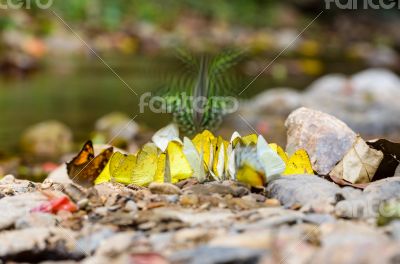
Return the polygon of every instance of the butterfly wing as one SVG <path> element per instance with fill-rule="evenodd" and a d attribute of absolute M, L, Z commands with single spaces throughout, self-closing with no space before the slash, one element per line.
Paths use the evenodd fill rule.
<path fill-rule="evenodd" d="M 291 156 L 287 163 L 287 166 L 283 174 L 285 175 L 298 174 L 314 174 L 310 160 L 308 155 L 306 151 L 302 149 L 299 149 Z"/>
<path fill-rule="evenodd" d="M 257 145 L 257 155 L 264 169 L 266 176 L 268 177 L 280 174 L 284 171 L 286 167 L 285 163 L 281 157 L 270 147 L 264 138 L 260 135 L 258 138 Z"/>
<path fill-rule="evenodd" d="M 138 153 L 136 159 L 136 163 L 132 172 L 132 179 L 131 183 L 140 186 L 147 186 L 153 181 L 156 174 L 157 169 L 158 157 L 158 150 L 156 145 L 151 143 L 147 143 Z"/>
<path fill-rule="evenodd" d="M 129 185 L 128 184 L 132 183 L 132 177 L 136 162 L 136 156 L 132 154 L 128 155 L 125 155 L 121 153 L 117 152 L 113 155 L 113 157 L 110 163 L 110 169 L 111 179 L 116 182 Z M 116 153 L 120 153 L 118 154 L 116 156 Z"/>
<path fill-rule="evenodd" d="M 177 142 L 173 141 L 171 141 L 168 146 L 167 149 L 167 156 L 169 164 L 170 174 L 172 184 L 173 183 L 192 177 L 193 173 L 193 170 L 183 151 L 183 146 Z"/>
<path fill-rule="evenodd" d="M 75 177 L 94 157 L 94 150 L 92 142 L 89 139 L 84 145 L 81 150 L 76 157 L 73 158 L 70 162 L 66 163 L 68 175 L 71 177 Z"/>
<path fill-rule="evenodd" d="M 194 177 L 200 182 L 202 182 L 206 180 L 206 176 L 207 176 L 205 172 L 203 160 L 203 152 L 199 153 L 193 143 L 189 138 L 185 137 L 184 138 L 183 151 L 190 165 L 193 170 L 193 177 Z"/>
<path fill-rule="evenodd" d="M 164 152 L 167 148 L 170 141 L 176 141 L 182 143 L 180 139 L 179 138 L 179 131 L 177 125 L 173 124 L 171 124 L 159 130 L 153 135 L 152 140 L 159 149 Z"/>
<path fill-rule="evenodd" d="M 99 156 L 94 157 L 94 152 L 92 142 L 88 140 L 85 144 L 82 149 L 75 158 L 72 159 L 67 165 L 67 172 L 70 177 L 74 182 L 83 186 L 92 186 L 95 180 L 105 168 L 113 153 L 113 147 L 108 148 L 98 155 Z"/>

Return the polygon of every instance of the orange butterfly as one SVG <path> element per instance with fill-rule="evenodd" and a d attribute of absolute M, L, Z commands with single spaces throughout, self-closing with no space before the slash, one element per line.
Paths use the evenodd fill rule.
<path fill-rule="evenodd" d="M 107 164 L 113 153 L 113 147 L 108 148 L 101 152 L 99 155 L 95 156 L 92 142 L 89 139 L 84 145 L 82 149 L 77 156 L 67 163 L 67 170 L 68 174 L 73 181 L 78 184 L 86 187 L 93 186 L 95 180 L 99 175 Z"/>

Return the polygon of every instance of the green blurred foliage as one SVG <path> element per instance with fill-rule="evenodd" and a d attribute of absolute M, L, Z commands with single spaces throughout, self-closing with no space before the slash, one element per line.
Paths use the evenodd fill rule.
<path fill-rule="evenodd" d="M 204 16 L 210 19 L 234 23 L 256 26 L 270 24 L 274 19 L 274 14 L 279 1 L 241 0 L 232 1 L 226 0 L 204 0 L 200 1 L 196 0 L 114 0 L 69 0 L 67 1 L 54 1 L 53 9 L 57 10 L 67 19 L 78 22 L 85 22 L 93 26 L 105 27 L 109 29 L 114 29 L 126 21 L 146 21 L 158 24 L 162 26 L 167 26 L 174 21 L 178 19 L 183 12 L 190 12 Z"/>

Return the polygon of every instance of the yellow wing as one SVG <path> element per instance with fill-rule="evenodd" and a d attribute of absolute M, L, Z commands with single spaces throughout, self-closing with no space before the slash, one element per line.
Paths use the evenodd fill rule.
<path fill-rule="evenodd" d="M 265 175 L 264 175 L 260 172 L 256 171 L 251 165 L 245 163 L 237 172 L 236 176 L 236 180 L 243 183 L 247 184 L 253 187 L 263 187 L 265 183 Z"/>
<path fill-rule="evenodd" d="M 154 178 L 154 182 L 156 182 L 163 183 L 165 180 L 166 159 L 166 154 L 162 153 L 161 153 L 158 158 L 157 163 L 157 167 L 156 172 Z"/>
<path fill-rule="evenodd" d="M 106 165 L 103 170 L 100 174 L 95 180 L 94 183 L 95 185 L 100 184 L 105 182 L 109 182 L 111 181 L 110 166 L 110 162 L 112 158 L 112 156 Z M 115 154 L 114 152 L 113 156 Z"/>
<path fill-rule="evenodd" d="M 136 161 L 137 157 L 134 155 L 125 155 L 121 153 L 117 152 L 115 152 L 119 154 L 117 154 L 113 156 L 113 158 L 110 163 L 110 169 L 111 179 L 116 182 L 124 184 L 129 184 L 133 183 L 133 173 L 135 169 L 136 165 Z"/>
<path fill-rule="evenodd" d="M 199 152 L 196 148 L 193 143 L 189 138 L 185 137 L 184 139 L 183 150 L 185 156 L 190 165 L 193 170 L 193 177 L 195 177 L 199 182 L 203 182 L 206 180 L 207 176 L 205 170 L 204 162 L 203 157 L 203 152 Z"/>
<path fill-rule="evenodd" d="M 193 170 L 190 165 L 183 152 L 183 147 L 178 142 L 172 141 L 168 143 L 167 152 L 169 164 L 171 183 L 175 183 L 181 180 L 187 179 L 193 175 Z"/>
<path fill-rule="evenodd" d="M 239 133 L 235 132 L 232 136 L 231 138 L 231 142 L 234 148 L 239 143 L 240 143 L 245 146 L 249 146 L 251 144 L 257 145 L 258 137 L 256 134 L 252 134 L 245 136 L 241 137 Z"/>
<path fill-rule="evenodd" d="M 221 138 L 223 137 L 218 137 L 217 143 L 215 147 L 214 158 L 213 162 L 212 171 L 215 176 L 218 180 L 222 180 L 224 176 L 225 164 L 227 161 L 227 146 L 228 142 L 223 142 L 225 141 Z"/>
<path fill-rule="evenodd" d="M 146 186 L 150 184 L 153 180 L 156 173 L 157 168 L 158 156 L 158 151 L 155 145 L 151 143 L 147 143 L 137 154 L 136 164 L 132 176 L 132 183 L 141 186 Z"/>
<path fill-rule="evenodd" d="M 208 172 L 212 168 L 214 152 L 215 146 L 217 142 L 217 139 L 210 131 L 206 130 L 201 133 L 196 135 L 193 139 L 192 141 L 196 148 L 199 153 L 203 153 L 203 160 L 204 158 L 206 172 Z"/>
<path fill-rule="evenodd" d="M 300 149 L 295 152 L 289 159 L 286 164 L 286 169 L 283 173 L 283 175 L 300 174 L 314 174 L 311 163 L 309 157 L 307 153 L 304 149 Z"/>

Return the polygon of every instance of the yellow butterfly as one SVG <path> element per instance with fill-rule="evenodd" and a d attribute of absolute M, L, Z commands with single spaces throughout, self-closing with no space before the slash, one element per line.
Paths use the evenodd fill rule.
<path fill-rule="evenodd" d="M 227 149 L 229 145 L 230 144 L 226 141 L 224 140 L 219 136 L 216 143 L 214 147 L 214 157 L 212 169 L 211 173 L 213 177 L 217 180 L 223 180 L 225 179 L 225 175 L 227 160 Z"/>
<path fill-rule="evenodd" d="M 252 134 L 242 137 L 241 137 L 239 133 L 235 131 L 232 136 L 231 139 L 231 145 L 232 143 L 233 147 L 236 147 L 237 144 L 240 143 L 245 146 L 252 144 L 254 145 L 257 144 L 258 137 L 256 134 Z"/>
<path fill-rule="evenodd" d="M 203 152 L 199 152 L 196 148 L 192 141 L 189 138 L 185 137 L 184 139 L 183 148 L 183 152 L 185 156 L 193 171 L 193 173 L 192 177 L 196 178 L 199 182 L 204 182 L 207 178 L 203 157 Z"/>
<path fill-rule="evenodd" d="M 133 170 L 131 184 L 142 186 L 146 186 L 150 184 L 153 180 L 156 174 L 158 158 L 158 149 L 155 144 L 151 143 L 146 143 L 143 147 L 137 154 L 136 163 Z"/>
<path fill-rule="evenodd" d="M 302 174 L 314 174 L 311 163 L 309 157 L 307 153 L 304 149 L 299 149 L 287 160 L 285 172 L 284 170 L 283 175 Z"/>
<path fill-rule="evenodd" d="M 190 165 L 183 151 L 183 146 L 179 143 L 174 141 L 170 141 L 168 145 L 166 153 L 167 153 L 167 156 L 169 167 L 170 182 L 175 183 L 181 180 L 183 180 L 189 178 L 193 175 L 193 170 Z"/>
<path fill-rule="evenodd" d="M 206 181 L 211 176 L 216 180 L 224 180 L 228 178 L 242 182 L 254 187 L 263 187 L 267 182 L 269 177 L 276 175 L 303 174 L 313 174 L 311 163 L 306 150 L 298 150 L 289 158 L 283 149 L 276 144 L 268 144 L 264 138 L 255 134 L 241 137 L 239 133 L 234 132 L 229 143 L 221 137 L 215 137 L 211 132 L 206 130 L 198 134 L 191 140 L 185 137 L 182 142 L 179 138 L 179 132 L 176 126 L 170 125 L 156 132 L 153 138 L 153 143 L 146 144 L 137 154 L 125 155 L 118 152 L 114 153 L 95 182 L 97 184 L 102 182 L 113 181 L 125 184 L 134 184 L 142 186 L 146 186 L 153 182 L 169 182 L 174 183 L 194 176 L 200 182 Z M 88 146 L 84 146 L 81 154 L 72 161 L 77 166 L 82 166 L 87 160 L 96 159 Z"/>
<path fill-rule="evenodd" d="M 213 161 L 214 157 L 214 153 L 215 145 L 217 140 L 213 134 L 209 131 L 208 130 L 204 130 L 203 132 L 196 135 L 192 140 L 192 141 L 199 153 L 203 153 L 203 159 L 205 163 L 205 168 L 206 172 L 209 172 L 212 168 Z"/>

